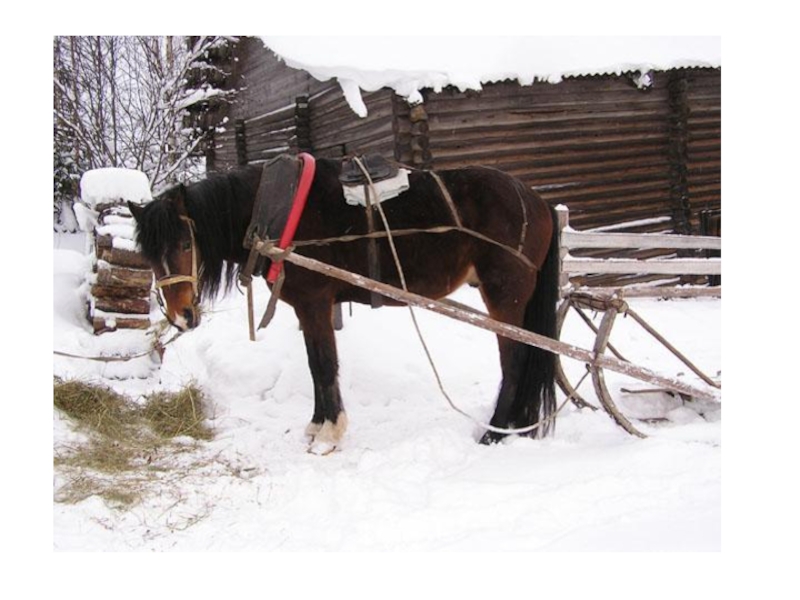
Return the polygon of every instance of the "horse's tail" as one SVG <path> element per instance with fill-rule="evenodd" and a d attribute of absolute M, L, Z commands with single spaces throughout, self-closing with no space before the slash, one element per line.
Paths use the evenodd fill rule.
<path fill-rule="evenodd" d="M 552 430 L 554 415 L 556 411 L 555 385 L 557 356 L 549 351 L 525 344 L 520 344 L 521 375 L 511 411 L 511 420 L 518 428 L 541 422 L 540 426 L 535 432 L 538 437 L 543 437 Z M 526 330 L 555 339 L 557 335 L 557 305 L 559 297 L 559 245 L 558 222 L 556 211 L 551 206 L 550 210 L 553 221 L 553 232 L 546 259 L 538 273 L 535 290 L 526 307 L 523 325 Z"/>

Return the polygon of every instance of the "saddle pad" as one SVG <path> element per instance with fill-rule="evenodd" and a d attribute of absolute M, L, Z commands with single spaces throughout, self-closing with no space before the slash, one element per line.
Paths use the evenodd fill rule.
<path fill-rule="evenodd" d="M 408 176 L 410 171 L 406 169 L 400 168 L 396 176 L 390 179 L 385 179 L 374 184 L 375 191 L 378 195 L 377 201 L 381 202 L 395 197 L 410 188 Z M 344 197 L 348 205 L 366 207 L 365 185 L 357 186 L 343 186 Z M 371 200 L 376 201 L 372 196 L 372 192 L 368 185 L 367 187 L 370 191 Z"/>
<path fill-rule="evenodd" d="M 339 179 L 344 186 L 358 186 L 367 183 L 367 179 L 362 170 L 362 166 L 367 171 L 370 179 L 374 182 L 390 179 L 396 176 L 398 171 L 398 165 L 390 162 L 385 158 L 378 154 L 367 154 L 359 158 L 360 165 L 356 162 L 356 157 L 348 157 L 343 159 Z"/>
<path fill-rule="evenodd" d="M 247 230 L 243 244 L 245 248 L 251 248 L 255 236 L 262 240 L 276 239 L 280 236 L 287 222 L 293 199 L 297 190 L 301 165 L 300 160 L 294 156 L 288 155 L 280 155 L 264 164 L 260 181 L 256 196 L 250 225 Z"/>

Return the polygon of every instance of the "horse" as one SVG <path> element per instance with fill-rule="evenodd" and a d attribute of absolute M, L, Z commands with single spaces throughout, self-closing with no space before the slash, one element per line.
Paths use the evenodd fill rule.
<path fill-rule="evenodd" d="M 409 169 L 409 189 L 381 204 L 389 230 L 421 230 L 416 234 L 393 238 L 408 291 L 434 299 L 444 298 L 466 282 L 476 282 L 490 317 L 556 339 L 556 307 L 559 292 L 558 239 L 555 211 L 538 194 L 517 179 L 495 168 L 477 166 L 435 171 Z M 163 297 L 164 311 L 169 322 L 182 332 L 197 327 L 201 322 L 200 302 L 232 287 L 249 254 L 243 243 L 251 218 L 262 172 L 261 166 L 248 165 L 187 185 L 174 185 L 143 206 L 129 205 L 136 224 L 137 246 L 150 265 Z M 314 409 L 306 431 L 310 453 L 326 454 L 341 446 L 348 422 L 338 383 L 338 359 L 333 320 L 333 305 L 344 302 L 371 303 L 370 291 L 284 261 L 284 278 L 279 298 L 293 308 L 302 329 L 314 388 Z M 367 210 L 344 203 L 340 160 L 319 158 L 304 210 L 295 234 L 296 252 L 362 276 L 369 276 L 369 243 L 376 244 L 381 282 L 400 287 L 400 275 L 386 236 L 370 243 Z M 502 378 L 489 428 L 478 441 L 489 445 L 506 437 L 499 429 L 540 425 L 532 435 L 543 438 L 551 428 L 555 410 L 555 354 L 498 335 L 498 347 Z M 302 241 L 328 239 L 349 235 L 347 242 L 301 246 Z M 384 297 L 383 305 L 402 306 L 399 302 Z M 256 275 L 266 275 L 269 260 Z M 453 228 L 454 217 L 461 223 Z"/>

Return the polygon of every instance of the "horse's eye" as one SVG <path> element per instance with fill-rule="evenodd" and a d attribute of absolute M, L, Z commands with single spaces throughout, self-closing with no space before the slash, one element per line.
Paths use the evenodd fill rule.
<path fill-rule="evenodd" d="M 191 250 L 191 242 L 189 241 L 184 241 L 182 245 L 182 251 L 187 252 Z"/>

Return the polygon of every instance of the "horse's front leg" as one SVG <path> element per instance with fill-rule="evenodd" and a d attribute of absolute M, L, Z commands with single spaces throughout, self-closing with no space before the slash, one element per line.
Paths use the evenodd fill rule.
<path fill-rule="evenodd" d="M 347 419 L 342 402 L 338 384 L 338 362 L 332 317 L 333 303 L 294 306 L 298 317 L 304 336 L 310 369 L 314 383 L 314 392 L 315 406 L 311 422 L 305 432 L 313 438 L 309 448 L 311 453 L 323 455 L 332 452 L 339 446 L 347 428 Z"/>

